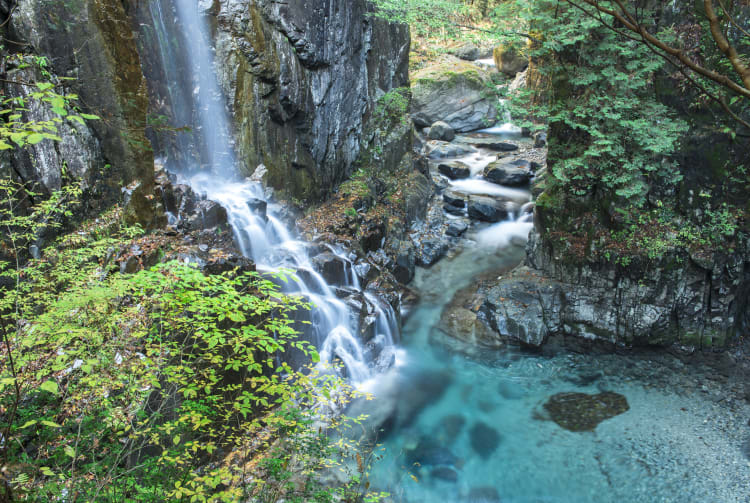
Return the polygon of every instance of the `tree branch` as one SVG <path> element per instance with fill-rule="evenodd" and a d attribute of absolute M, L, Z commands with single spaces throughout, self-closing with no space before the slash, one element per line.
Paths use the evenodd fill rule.
<path fill-rule="evenodd" d="M 704 7 L 709 23 L 711 34 L 717 46 L 726 56 L 735 70 L 739 75 L 745 87 L 750 88 L 750 69 L 741 60 L 734 46 L 730 44 L 721 29 L 721 25 L 717 16 L 714 10 L 712 0 L 704 0 Z"/>
<path fill-rule="evenodd" d="M 639 34 L 644 40 L 650 43 L 656 48 L 678 59 L 684 66 L 718 84 L 729 89 L 745 98 L 750 98 L 750 86 L 744 87 L 727 76 L 708 69 L 694 62 L 685 54 L 683 50 L 670 46 L 657 38 L 646 30 L 642 25 L 633 22 L 632 16 L 623 4 L 622 0 L 614 0 L 621 10 L 621 12 L 601 6 L 598 0 L 581 0 L 598 10 L 615 18 L 626 28 L 632 32 Z"/>

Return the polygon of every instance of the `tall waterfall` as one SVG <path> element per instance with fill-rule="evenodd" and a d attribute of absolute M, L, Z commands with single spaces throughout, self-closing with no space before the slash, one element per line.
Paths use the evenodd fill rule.
<path fill-rule="evenodd" d="M 196 0 L 155 0 L 149 7 L 158 37 L 161 62 L 169 84 L 172 106 L 189 106 L 192 112 L 192 141 L 177 141 L 181 165 L 170 167 L 197 191 L 226 208 L 236 243 L 243 254 L 255 261 L 258 271 L 275 271 L 281 268 L 297 270 L 296 278 L 282 285 L 285 294 L 305 296 L 313 305 L 310 329 L 305 335 L 318 349 L 321 359 L 320 365 L 328 371 L 337 360 L 344 364 L 347 376 L 355 385 L 372 378 L 374 361 L 380 356 L 382 362 L 393 349 L 398 327 L 392 306 L 370 292 L 362 292 L 357 271 L 352 261 L 345 253 L 332 247 L 321 247 L 302 241 L 281 222 L 279 206 L 266 198 L 265 191 L 261 183 L 239 179 L 231 139 L 231 128 L 228 111 L 216 77 L 211 40 L 205 18 Z M 333 258 L 342 270 L 335 284 L 329 284 L 315 268 L 309 252 L 313 248 Z M 353 311 L 345 301 L 347 293 L 359 293 L 374 333 L 366 348 L 359 337 L 361 316 Z M 192 89 L 184 89 L 185 75 L 180 75 L 178 61 L 189 70 Z M 173 121 L 185 117 L 185 110 L 173 110 Z M 170 33 L 170 27 L 175 27 L 179 33 Z M 164 19 L 167 15 L 177 16 L 173 20 Z"/>

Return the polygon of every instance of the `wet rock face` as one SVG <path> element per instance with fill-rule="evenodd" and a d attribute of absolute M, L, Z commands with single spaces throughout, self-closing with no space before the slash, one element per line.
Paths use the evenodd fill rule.
<path fill-rule="evenodd" d="M 392 24 L 368 15 L 372 7 L 364 0 L 341 0 L 269 2 L 261 0 L 221 0 L 216 18 L 216 58 L 220 82 L 226 95 L 234 98 L 233 108 L 238 140 L 236 149 L 249 174 L 262 162 L 268 169 L 267 182 L 299 199 L 317 199 L 326 194 L 348 175 L 362 148 L 370 139 L 363 136 L 376 105 L 377 99 L 393 88 L 408 86 L 409 31 L 405 25 Z"/>
<path fill-rule="evenodd" d="M 44 0 L 27 0 L 15 6 L 9 22 L 3 29 L 12 50 L 21 50 L 45 57 L 49 63 L 48 72 L 59 77 L 74 77 L 66 83 L 64 94 L 77 94 L 86 112 L 97 114 L 107 119 L 87 121 L 85 127 L 69 120 L 61 126 L 63 140 L 56 145 L 45 141 L 29 149 L 12 161 L 15 169 L 27 182 L 39 182 L 47 191 L 59 188 L 62 166 L 68 165 L 68 173 L 83 180 L 88 186 L 88 208 L 96 210 L 121 198 L 120 188 L 137 181 L 138 187 L 131 199 L 141 201 L 154 187 L 153 158 L 144 134 L 148 106 L 139 56 L 130 27 L 130 19 L 121 2 L 114 0 L 55 2 Z M 132 215 L 133 219 L 148 225 L 153 217 L 153 208 L 142 205 Z M 29 120 L 45 120 L 52 112 L 45 106 L 31 106 Z M 6 94 L 24 96 L 29 90 L 5 88 Z M 51 79 L 26 73 L 17 76 L 45 81 Z"/>
<path fill-rule="evenodd" d="M 623 413 L 629 410 L 627 399 L 622 395 L 612 392 L 604 392 L 594 395 L 570 392 L 557 394 L 551 397 L 543 406 L 553 421 L 563 428 L 573 432 L 593 431 L 599 423 Z"/>
<path fill-rule="evenodd" d="M 468 208 L 468 213 L 469 217 L 478 220 L 488 222 L 499 222 L 508 218 L 511 211 L 508 203 L 490 197 L 478 195 L 473 195 L 469 197 Z"/>
<path fill-rule="evenodd" d="M 624 271 L 613 264 L 590 263 L 569 264 L 555 259 L 554 250 L 544 243 L 536 232 L 532 232 L 527 243 L 527 266 L 521 267 L 488 290 L 481 312 L 499 337 L 535 347 L 542 346 L 550 335 L 575 336 L 582 340 L 624 346 L 688 347 L 721 350 L 732 346 L 746 325 L 746 312 L 741 307 L 746 300 L 747 292 L 740 286 L 746 276 L 747 264 L 740 258 L 748 254 L 747 243 L 741 243 L 733 255 L 716 254 L 701 265 L 690 259 L 678 261 L 675 257 L 667 257 L 647 266 L 632 264 Z"/>

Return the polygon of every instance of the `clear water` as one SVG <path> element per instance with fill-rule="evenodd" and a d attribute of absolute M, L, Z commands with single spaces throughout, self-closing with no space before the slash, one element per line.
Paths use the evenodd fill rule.
<path fill-rule="evenodd" d="M 477 273 L 515 266 L 523 258 L 523 249 L 500 236 L 520 230 L 505 222 L 478 233 L 485 239 L 467 245 L 461 253 L 417 274 L 414 287 L 422 294 L 422 299 L 402 330 L 403 344 L 398 366 L 369 386 L 376 397 L 373 401 L 355 404 L 352 412 L 370 414 L 369 429 L 386 429 L 377 435 L 383 459 L 374 464 L 371 479 L 372 487 L 390 492 L 396 502 L 698 502 L 750 502 L 750 461 L 743 452 L 750 433 L 747 424 L 750 408 L 746 402 L 721 400 L 721 384 L 710 380 L 710 370 L 686 366 L 674 358 L 637 355 L 583 355 L 564 352 L 545 356 L 512 350 L 483 350 L 461 344 L 436 328 L 442 310 L 458 290 L 472 283 Z M 572 391 L 594 393 L 605 389 L 625 395 L 631 410 L 600 423 L 593 432 L 571 433 L 549 420 L 540 419 L 541 405 L 553 394 Z M 497 434 L 498 445 L 491 450 L 493 433 L 471 435 L 479 423 Z"/>

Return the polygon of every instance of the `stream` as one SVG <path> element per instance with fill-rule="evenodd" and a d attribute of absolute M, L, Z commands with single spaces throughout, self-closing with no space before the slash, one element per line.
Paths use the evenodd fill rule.
<path fill-rule="evenodd" d="M 519 223 L 497 223 L 471 236 L 459 253 L 417 273 L 413 287 L 421 293 L 421 301 L 403 327 L 399 365 L 367 387 L 376 399 L 355 405 L 354 411 L 371 415 L 370 428 L 378 431 L 375 453 L 383 458 L 372 465 L 371 482 L 375 488 L 389 492 L 397 502 L 571 502 L 750 502 L 750 460 L 742 437 L 750 411 L 747 403 L 723 401 L 722 386 L 711 369 L 687 364 L 666 354 L 585 355 L 564 351 L 542 355 L 514 349 L 492 350 L 467 345 L 447 336 L 438 328 L 441 312 L 458 290 L 473 283 L 478 274 L 512 268 L 523 259 L 523 247 L 511 245 L 511 236 L 519 233 Z M 594 431 L 569 432 L 545 416 L 542 404 L 557 392 L 598 393 L 610 390 L 625 396 L 630 410 L 600 423 Z"/>
<path fill-rule="evenodd" d="M 360 286 L 357 258 L 340 249 L 301 241 L 283 221 L 282 212 L 258 182 L 237 179 L 227 110 L 214 74 L 207 27 L 191 1 L 177 0 L 175 12 L 183 32 L 172 34 L 164 21 L 170 2 L 161 0 L 151 5 L 158 36 L 163 67 L 173 93 L 172 101 L 192 110 L 197 139 L 181 138 L 177 143 L 183 176 L 196 192 L 225 206 L 238 248 L 264 271 L 292 268 L 298 277 L 284 286 L 285 293 L 305 296 L 315 305 L 307 338 L 320 350 L 322 363 L 342 362 L 350 382 L 375 396 L 373 400 L 359 400 L 350 407 L 349 415 L 368 414 L 362 438 L 377 441 L 370 479 L 373 488 L 389 492 L 395 502 L 668 502 L 750 502 L 750 448 L 743 437 L 750 407 L 747 402 L 725 397 L 726 380 L 707 367 L 688 366 L 669 354 L 578 354 L 568 351 L 526 353 L 517 348 L 489 349 L 463 343 L 439 330 L 440 315 L 461 289 L 474 284 L 480 276 L 501 275 L 520 263 L 524 256 L 523 244 L 531 228 L 528 191 L 489 183 L 481 177 L 482 170 L 494 157 L 483 150 L 461 159 L 471 167 L 471 178 L 446 183 L 464 193 L 506 197 L 514 207 L 507 222 L 474 225 L 451 253 L 429 269 L 418 269 L 412 286 L 422 299 L 411 312 L 400 334 L 392 307 Z M 551 419 L 543 404 L 556 394 L 572 392 L 595 394 L 612 391 L 627 400 L 627 408 L 585 431 L 569 431 Z M 358 298 L 373 321 L 374 341 L 364 348 L 349 301 Z M 185 60 L 193 70 L 192 89 L 180 89 L 177 60 Z M 339 281 L 325 280 L 319 271 L 321 262 L 339 269 Z M 481 134 L 499 136 L 518 133 L 506 124 Z M 180 39 L 187 54 L 178 54 L 170 39 Z"/>

